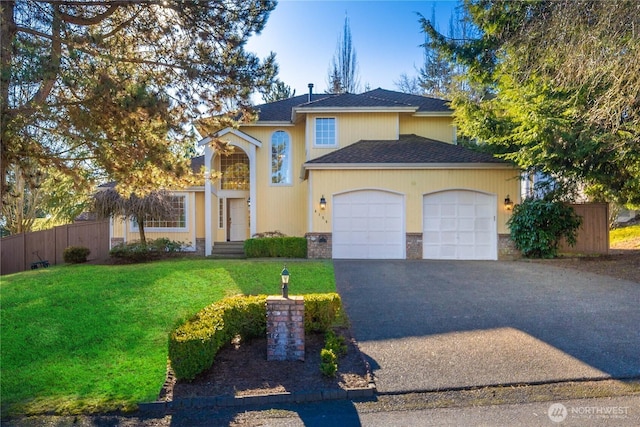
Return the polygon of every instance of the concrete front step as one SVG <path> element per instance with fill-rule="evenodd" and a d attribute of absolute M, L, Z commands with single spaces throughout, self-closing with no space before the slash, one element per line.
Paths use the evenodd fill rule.
<path fill-rule="evenodd" d="M 211 257 L 216 258 L 245 258 L 244 251 L 244 242 L 215 242 L 212 251 Z"/>

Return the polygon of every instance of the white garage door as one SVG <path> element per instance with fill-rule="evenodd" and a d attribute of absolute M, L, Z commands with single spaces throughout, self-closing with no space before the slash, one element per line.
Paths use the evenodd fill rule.
<path fill-rule="evenodd" d="M 423 199 L 423 259 L 497 260 L 496 202 L 496 196 L 468 190 L 451 190 L 425 195 Z"/>
<path fill-rule="evenodd" d="M 333 221 L 332 248 L 333 258 L 370 259 L 405 259 L 404 206 L 404 197 L 398 194 L 377 190 L 362 190 L 336 195 L 333 199 Z"/>

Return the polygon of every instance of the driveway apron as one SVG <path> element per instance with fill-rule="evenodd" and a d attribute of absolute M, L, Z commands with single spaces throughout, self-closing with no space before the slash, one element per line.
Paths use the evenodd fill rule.
<path fill-rule="evenodd" d="M 334 260 L 336 283 L 360 348 L 371 365 L 379 393 L 396 393 L 493 385 L 530 384 L 576 380 L 615 378 L 621 379 L 640 378 L 640 284 L 599 275 L 528 262 L 397 260 Z"/>

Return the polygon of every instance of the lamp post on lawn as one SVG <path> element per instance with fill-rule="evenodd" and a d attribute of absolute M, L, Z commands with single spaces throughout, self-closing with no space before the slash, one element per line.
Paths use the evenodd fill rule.
<path fill-rule="evenodd" d="M 281 273 L 282 293 L 282 297 L 284 298 L 288 298 L 288 286 L 290 274 L 285 264 L 284 267 Z"/>

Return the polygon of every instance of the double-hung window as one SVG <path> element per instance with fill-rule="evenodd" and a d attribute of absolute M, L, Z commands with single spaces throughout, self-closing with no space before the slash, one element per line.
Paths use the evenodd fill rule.
<path fill-rule="evenodd" d="M 291 144 L 289 135 L 287 132 L 279 130 L 273 133 L 271 139 L 271 184 L 280 185 L 291 185 Z"/>
<path fill-rule="evenodd" d="M 316 117 L 314 125 L 315 125 L 314 134 L 315 136 L 314 145 L 320 147 L 331 147 L 337 145 L 336 128 L 336 119 L 332 117 Z"/>

